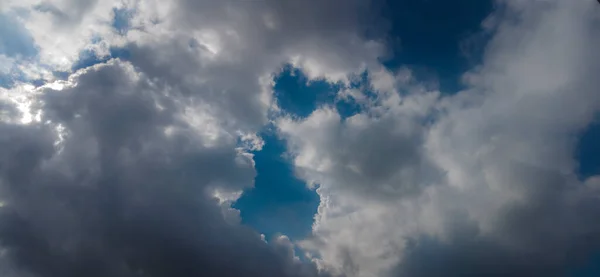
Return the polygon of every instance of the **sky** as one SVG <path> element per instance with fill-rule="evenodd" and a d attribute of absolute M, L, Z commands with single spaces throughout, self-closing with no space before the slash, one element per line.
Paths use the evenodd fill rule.
<path fill-rule="evenodd" d="M 467 0 L 455 2 L 439 0 L 338 0 L 316 1 L 276 0 L 237 1 L 185 0 L 6 0 L 0 2 L 0 149 L 0 275 L 10 277 L 168 277 L 172 276 L 329 277 L 412 277 L 513 276 L 588 277 L 600 275 L 600 122 L 599 78 L 600 6 L 595 0 Z"/>

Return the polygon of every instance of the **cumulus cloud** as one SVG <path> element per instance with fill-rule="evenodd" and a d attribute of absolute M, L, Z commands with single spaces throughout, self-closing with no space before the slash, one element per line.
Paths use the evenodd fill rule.
<path fill-rule="evenodd" d="M 308 117 L 300 121 L 287 117 L 280 118 L 277 123 L 282 135 L 287 138 L 292 152 L 296 153 L 294 160 L 299 175 L 313 183 L 322 185 L 322 188 L 335 187 L 336 193 L 350 192 L 364 195 L 373 194 L 380 199 L 389 196 L 395 198 L 403 194 L 409 194 L 418 190 L 414 185 L 425 185 L 428 178 L 432 182 L 435 174 L 431 164 L 423 154 L 424 149 L 414 146 L 423 144 L 426 118 L 438 97 L 438 91 L 401 97 L 398 91 L 389 92 L 376 90 L 375 100 L 370 100 L 366 107 L 366 111 L 344 119 L 334 108 L 324 107 L 315 111 Z M 388 71 L 372 77 L 374 83 L 382 86 L 389 80 L 380 80 L 380 75 L 396 80 Z M 358 92 L 350 97 L 359 101 L 369 97 Z"/>
<path fill-rule="evenodd" d="M 339 274 L 347 274 L 351 276 L 385 276 L 381 269 L 383 263 L 389 267 L 397 261 L 399 248 L 397 242 L 404 234 L 402 229 L 395 229 L 398 223 L 405 222 L 412 225 L 413 219 L 401 215 L 395 207 L 401 205 L 400 201 L 413 199 L 430 187 L 438 184 L 443 177 L 443 172 L 437 168 L 424 147 L 430 118 L 441 93 L 435 91 L 427 91 L 424 86 L 417 83 L 405 69 L 395 74 L 381 69 L 369 72 L 367 84 L 362 90 L 350 89 L 341 91 L 342 101 L 358 102 L 361 107 L 357 114 L 344 119 L 334 107 L 321 107 L 306 118 L 281 117 L 276 123 L 281 136 L 287 140 L 289 150 L 292 155 L 297 175 L 316 187 L 321 199 L 313 228 L 314 237 L 303 242 L 304 248 L 316 252 L 323 262 L 321 266 Z"/>
<path fill-rule="evenodd" d="M 10 64 L 1 72 L 9 81 L 0 92 L 0 141 L 3 146 L 0 154 L 0 273 L 17 277 L 89 276 L 329 276 L 310 261 L 299 259 L 290 240 L 283 235 L 267 241 L 253 230 L 240 224 L 239 213 L 230 206 L 246 188 L 252 187 L 255 173 L 251 151 L 260 150 L 264 142 L 256 134 L 268 121 L 268 112 L 272 107 L 272 77 L 285 64 L 294 64 L 311 77 L 346 82 L 348 74 L 376 65 L 376 58 L 383 53 L 382 44 L 363 38 L 362 29 L 370 19 L 369 4 L 361 1 L 332 1 L 308 3 L 297 1 L 52 1 L 3 1 L 0 7 L 0 18 L 16 28 L 0 28 L 2 37 L 10 35 L 14 40 L 0 39 L 0 59 Z"/>
<path fill-rule="evenodd" d="M 579 180 L 574 155 L 577 136 L 592 122 L 599 109 L 598 79 L 593 76 L 600 65 L 600 59 L 595 49 L 598 44 L 598 6 L 594 1 L 498 1 L 499 9 L 485 24 L 495 34 L 487 46 L 482 64 L 464 75 L 469 89 L 445 96 L 425 90 L 407 89 L 400 76 L 372 74 L 369 90 L 388 91 L 387 96 L 362 97 L 356 92 L 344 95 L 367 103 L 357 115 L 344 119 L 332 108 L 321 108 L 305 119 L 282 119 L 279 125 L 281 135 L 286 138 L 299 176 L 310 182 L 318 183 L 321 203 L 313 228 L 313 236 L 302 245 L 318 256 L 322 267 L 354 276 L 562 276 L 600 247 L 600 226 L 595 219 L 600 215 L 599 192 L 594 180 Z"/>
<path fill-rule="evenodd" d="M 112 61 L 107 64 L 88 69 L 70 78 L 70 83 L 61 90 L 43 87 L 39 104 L 44 111 L 43 122 L 33 122 L 28 125 L 3 123 L 1 140 L 4 147 L 0 156 L 2 203 L 0 236 L 5 262 L 34 276 L 170 276 L 174 275 L 241 276 L 312 276 L 317 274 L 314 268 L 296 261 L 293 255 L 279 253 L 290 245 L 264 242 L 254 231 L 228 220 L 214 195 L 215 191 L 238 191 L 251 185 L 255 174 L 251 158 L 235 150 L 235 140 L 220 137 L 218 143 L 205 144 L 206 137 L 177 115 L 181 113 L 162 92 L 153 89 L 149 80 L 127 63 Z"/>

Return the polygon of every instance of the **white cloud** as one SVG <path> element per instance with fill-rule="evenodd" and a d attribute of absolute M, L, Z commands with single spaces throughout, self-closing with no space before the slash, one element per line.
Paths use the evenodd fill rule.
<path fill-rule="evenodd" d="M 412 222 L 414 215 L 399 210 L 400 206 L 413 209 L 403 201 L 412 199 L 440 181 L 443 175 L 434 167 L 423 146 L 427 129 L 424 123 L 437 103 L 439 92 L 435 91 L 401 96 L 396 88 L 421 90 L 408 83 L 410 74 L 403 70 L 396 75 L 386 71 L 375 71 L 370 79 L 376 97 L 365 105 L 364 110 L 358 114 L 344 119 L 333 108 L 325 107 L 318 109 L 305 119 L 296 120 L 289 118 L 281 118 L 277 124 L 282 136 L 287 139 L 298 175 L 310 183 L 319 185 L 318 191 L 321 201 L 313 228 L 314 237 L 302 243 L 306 249 L 317 252 L 322 259 L 321 267 L 350 276 L 382 276 L 386 274 L 385 268 L 390 268 L 398 262 L 404 236 L 408 234 L 408 228 L 417 228 L 418 222 Z M 368 99 L 359 95 L 361 101 Z M 405 228 L 398 229 L 399 224 Z"/>
<path fill-rule="evenodd" d="M 487 276 L 491 274 L 506 276 L 560 276 L 575 262 L 600 246 L 600 226 L 593 222 L 600 214 L 595 177 L 585 182 L 578 181 L 574 153 L 577 134 L 590 124 L 600 108 L 597 73 L 600 61 L 596 48 L 600 31 L 597 25 L 599 7 L 595 1 L 508 1 L 503 1 L 507 8 L 495 14 L 495 35 L 487 46 L 483 64 L 468 74 L 471 88 L 437 100 L 437 93 L 410 88 L 385 71 L 370 72 L 372 87 L 383 92 L 359 114 L 344 120 L 332 108 L 322 108 L 303 120 L 282 119 L 279 123 L 280 132 L 288 141 L 298 175 L 308 181 L 320 184 L 321 205 L 313 227 L 313 236 L 302 245 L 315 252 L 323 268 L 333 268 L 350 276 Z"/>

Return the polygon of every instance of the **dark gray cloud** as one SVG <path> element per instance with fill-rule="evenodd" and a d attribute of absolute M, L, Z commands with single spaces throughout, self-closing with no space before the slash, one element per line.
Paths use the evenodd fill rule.
<path fill-rule="evenodd" d="M 565 276 L 564 265 L 543 258 L 529 255 L 533 253 L 512 253 L 490 241 L 475 236 L 471 238 L 466 238 L 445 243 L 430 237 L 421 237 L 408 241 L 405 251 L 406 257 L 398 267 L 398 271 L 393 275 L 400 276 L 434 277 L 449 276 L 513 276 L 517 277 L 536 276 Z"/>
<path fill-rule="evenodd" d="M 322 276 L 311 261 L 300 261 L 294 254 L 294 245 L 283 236 L 266 243 L 254 230 L 239 224 L 238 215 L 221 196 L 232 197 L 253 185 L 255 172 L 251 155 L 238 147 L 238 135 L 257 132 L 268 120 L 267 114 L 272 107 L 272 77 L 285 63 L 292 63 L 312 77 L 343 81 L 347 74 L 377 63 L 376 59 L 383 51 L 381 44 L 366 40 L 364 26 L 372 26 L 368 1 L 94 1 L 49 0 L 45 1 L 8 1 L 3 10 L 22 10 L 20 16 L 39 50 L 39 61 L 26 65 L 50 83 L 36 89 L 18 83 L 13 90 L 3 90 L 0 100 L 12 109 L 3 109 L 0 139 L 4 146 L 0 153 L 0 269 L 5 275 L 22 277 L 87 276 Z M 81 53 L 91 53 L 102 61 L 117 47 L 122 55 L 116 60 L 70 72 Z M 116 33 L 113 25 L 114 8 L 131 8 L 127 32 Z M 67 71 L 70 76 L 66 83 L 54 82 L 43 70 Z"/>
<path fill-rule="evenodd" d="M 196 134 L 174 116 L 179 112 L 173 103 L 177 98 L 166 98 L 163 91 L 157 90 L 145 76 L 136 72 L 129 64 L 111 60 L 108 64 L 86 69 L 70 80 L 77 85 L 70 85 L 61 90 L 45 89 L 37 105 L 45 112 L 41 121 L 26 125 L 1 123 L 0 188 L 3 206 L 0 210 L 0 244 L 3 262 L 18 270 L 42 277 L 69 276 L 317 276 L 314 265 L 294 260 L 292 244 L 280 240 L 266 244 L 254 230 L 224 219 L 222 207 L 213 195 L 213 190 L 235 191 L 252 185 L 255 173 L 251 160 L 241 154 L 226 140 L 211 146 L 204 146 Z M 56 129 L 60 124 L 62 140 L 57 141 Z M 164 132 L 167 126 L 175 128 L 173 132 Z"/>
<path fill-rule="evenodd" d="M 537 189 L 535 195 L 526 195 L 524 201 L 516 201 L 506 204 L 498 211 L 492 230 L 482 230 L 476 221 L 469 220 L 469 214 L 447 212 L 444 238 L 426 235 L 407 238 L 402 260 L 392 272 L 392 276 L 410 277 L 457 276 L 541 276 L 559 277 L 570 276 L 576 268 L 587 263 L 600 248 L 600 224 L 595 220 L 600 214 L 597 192 L 586 188 L 565 189 L 559 176 L 548 172 L 538 171 L 542 176 L 554 176 L 542 185 L 554 186 L 556 189 Z"/>

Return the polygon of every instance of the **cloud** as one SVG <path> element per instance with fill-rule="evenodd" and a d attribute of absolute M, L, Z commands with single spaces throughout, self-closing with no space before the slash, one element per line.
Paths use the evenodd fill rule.
<path fill-rule="evenodd" d="M 493 16 L 493 37 L 487 46 L 482 64 L 464 75 L 469 89 L 438 98 L 436 92 L 408 88 L 396 77 L 370 80 L 371 87 L 387 92 L 387 97 L 357 97 L 368 102 L 359 114 L 344 120 L 331 108 L 324 107 L 305 119 L 284 119 L 278 124 L 283 137 L 287 138 L 299 177 L 318 184 L 321 203 L 313 228 L 313 236 L 302 244 L 320 258 L 320 266 L 352 276 L 563 276 L 600 247 L 600 226 L 594 219 L 600 215 L 599 192 L 593 181 L 578 180 L 574 152 L 577 137 L 593 120 L 599 110 L 598 79 L 594 77 L 600 63 L 595 47 L 598 43 L 597 4 L 593 1 L 508 1 L 498 1 L 499 9 Z"/>
<path fill-rule="evenodd" d="M 439 96 L 439 92 L 433 92 L 403 97 L 396 91 L 391 92 L 376 90 L 375 103 L 369 103 L 366 110 L 344 119 L 334 107 L 323 107 L 316 110 L 308 117 L 299 121 L 289 117 L 283 117 L 277 122 L 281 135 L 287 139 L 291 152 L 296 153 L 294 160 L 299 175 L 311 183 L 319 184 L 324 188 L 335 189 L 337 193 L 350 192 L 366 195 L 374 194 L 378 198 L 390 197 L 395 198 L 403 194 L 409 194 L 419 190 L 412 185 L 424 185 L 435 170 L 424 155 L 423 150 L 417 146 L 423 144 L 425 127 L 423 123 Z M 393 86 L 394 76 L 388 72 L 372 74 L 373 88 Z M 350 96 L 350 101 L 363 101 L 368 97 L 361 94 Z M 397 184 L 406 180 L 412 181 L 401 184 Z M 388 78 L 382 81 L 381 75 Z"/>
<path fill-rule="evenodd" d="M 27 68 L 35 78 L 11 79 L 14 83 L 0 91 L 0 141 L 3 145 L 0 155 L 0 264 L 2 274 L 23 277 L 82 276 L 328 276 L 328 272 L 320 272 L 311 261 L 301 261 L 294 251 L 295 245 L 282 235 L 268 242 L 253 230 L 239 223 L 239 212 L 230 207 L 244 189 L 252 187 L 256 173 L 250 150 L 261 149 L 263 141 L 255 135 L 269 120 L 268 113 L 271 108 L 272 78 L 285 64 L 294 63 L 312 77 L 345 82 L 347 75 L 374 64 L 384 48 L 379 43 L 366 40 L 360 34 L 366 9 L 361 1 L 310 3 L 287 1 L 242 2 L 238 1 L 9 1 L 2 4 L 2 13 L 14 14 L 28 32 L 37 51 L 31 59 L 23 62 L 10 60 L 14 67 Z M 128 9 L 126 33 L 114 24 L 115 10 Z M 336 15 L 323 18 L 321 13 L 334 11 Z"/>
<path fill-rule="evenodd" d="M 0 139 L 5 146 L 0 154 L 0 186 L 3 202 L 0 218 L 0 235 L 4 256 L 10 258 L 15 266 L 37 276 L 170 276 L 174 275 L 239 276 L 313 276 L 317 274 L 315 269 L 294 259 L 294 255 L 279 253 L 291 245 L 264 242 L 256 232 L 226 220 L 213 191 L 238 191 L 251 185 L 255 174 L 251 158 L 235 150 L 235 141 L 222 138 L 204 147 L 202 134 L 190 129 L 185 120 L 177 116 L 182 112 L 171 104 L 176 100 L 152 88 L 150 80 L 127 63 L 114 60 L 106 64 L 87 69 L 70 78 L 70 83 L 61 90 L 42 88 L 39 104 L 45 113 L 41 122 L 33 122 L 28 125 L 2 123 Z M 63 135 L 55 135 L 62 129 Z"/>
<path fill-rule="evenodd" d="M 349 89 L 343 91 L 341 101 L 355 101 L 363 107 L 356 114 L 343 119 L 335 108 L 326 106 L 318 109 L 305 119 L 283 117 L 276 124 L 282 137 L 286 139 L 298 176 L 316 187 L 321 200 L 313 227 L 313 237 L 303 242 L 302 246 L 323 259 L 322 267 L 337 273 L 353 276 L 385 276 L 381 268 L 396 263 L 399 248 L 396 239 L 401 239 L 404 230 L 395 230 L 398 223 L 412 220 L 401 216 L 396 205 L 401 205 L 400 201 L 413 199 L 432 186 L 436 186 L 444 176 L 432 162 L 424 146 L 428 129 L 428 119 L 434 111 L 440 95 L 438 91 L 428 91 L 414 80 L 409 72 L 402 70 L 395 74 L 382 69 L 368 72 L 367 84 L 363 84 L 363 90 Z"/>
<path fill-rule="evenodd" d="M 577 135 L 592 122 L 599 109 L 598 80 L 598 8 L 593 1 L 497 1 L 500 8 L 483 26 L 494 35 L 486 48 L 482 64 L 464 75 L 469 89 L 445 96 L 414 78 L 408 68 L 389 73 L 376 59 L 386 53 L 382 43 L 361 36 L 382 25 L 372 17 L 378 13 L 368 1 L 80 1 L 58 0 L 54 1 L 6 1 L 0 6 L 2 17 L 24 28 L 9 29 L 18 40 L 0 42 L 7 66 L 0 68 L 12 83 L 0 92 L 0 274 L 19 277 L 84 276 L 373 276 L 505 275 L 516 276 L 560 276 L 600 247 L 598 176 L 579 181 L 574 153 Z M 250 150 L 259 150 L 264 142 L 255 134 L 272 120 L 286 141 L 298 176 L 316 187 L 321 200 L 311 236 L 297 245 L 282 235 L 269 241 L 239 222 L 239 212 L 230 206 L 251 185 L 256 174 Z M 273 76 L 289 63 L 312 80 L 321 79 L 341 86 L 337 101 L 350 101 L 360 107 L 353 116 L 343 117 L 334 107 L 322 106 L 305 118 L 295 118 L 278 109 L 272 101 Z M 299 260 L 294 250 L 298 245 L 312 255 L 308 261 Z M 352 76 L 367 75 L 364 85 L 355 88 Z M 123 9 L 129 13 L 117 24 L 114 17 Z M 52 73 L 63 72 L 63 81 Z M 277 111 L 275 120 L 268 112 Z"/>

